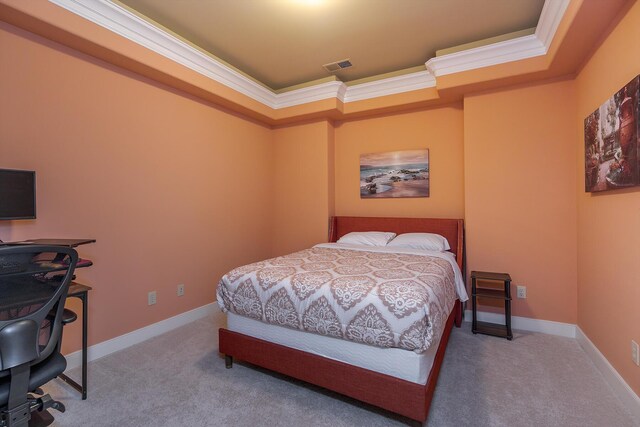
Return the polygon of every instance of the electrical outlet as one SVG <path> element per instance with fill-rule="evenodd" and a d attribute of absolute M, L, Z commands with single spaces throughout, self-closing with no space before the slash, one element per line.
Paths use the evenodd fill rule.
<path fill-rule="evenodd" d="M 148 305 L 152 305 L 156 304 L 157 300 L 157 298 L 156 291 L 152 291 L 148 293 Z"/>
<path fill-rule="evenodd" d="M 638 343 L 632 340 L 631 342 L 632 358 L 632 359 L 636 365 L 640 366 L 640 351 Z"/>
<path fill-rule="evenodd" d="M 518 285 L 517 288 L 517 298 L 526 299 L 526 286 Z"/>
<path fill-rule="evenodd" d="M 177 296 L 183 296 L 185 292 L 185 285 L 183 284 L 179 284 L 177 287 Z"/>

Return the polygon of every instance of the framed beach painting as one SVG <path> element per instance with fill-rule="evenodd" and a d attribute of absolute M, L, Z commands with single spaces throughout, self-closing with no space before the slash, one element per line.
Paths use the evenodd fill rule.
<path fill-rule="evenodd" d="M 597 192 L 640 185 L 640 163 L 639 98 L 640 76 L 636 77 L 615 93 L 584 120 L 585 152 L 585 191 L 590 192 Z"/>
<path fill-rule="evenodd" d="M 411 150 L 363 154 L 360 157 L 360 192 L 361 198 L 402 198 L 429 197 L 429 149 Z"/>

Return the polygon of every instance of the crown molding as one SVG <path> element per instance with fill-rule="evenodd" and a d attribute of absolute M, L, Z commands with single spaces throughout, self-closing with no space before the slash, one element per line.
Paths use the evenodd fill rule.
<path fill-rule="evenodd" d="M 281 93 L 276 95 L 275 108 L 278 109 L 331 98 L 336 98 L 344 102 L 344 97 L 348 87 L 343 82 L 337 81 L 331 81 Z"/>
<path fill-rule="evenodd" d="M 544 46 L 548 50 L 559 25 L 571 0 L 546 0 L 544 4 L 538 24 L 536 27 L 535 34 Z"/>
<path fill-rule="evenodd" d="M 118 4 L 108 0 L 48 0 L 51 2 L 138 44 L 241 93 L 274 109 L 276 98 L 275 93 L 240 73 L 162 29 L 155 26 Z"/>
<path fill-rule="evenodd" d="M 437 77 L 450 74 L 467 71 L 500 64 L 529 58 L 546 54 L 546 48 L 536 35 L 529 35 L 513 39 L 499 42 L 488 45 L 461 51 L 433 58 L 425 63 L 427 69 Z"/>
<path fill-rule="evenodd" d="M 347 87 L 346 94 L 344 98 L 344 102 L 351 102 L 389 95 L 412 91 L 436 86 L 436 80 L 432 73 L 428 71 L 421 71 L 413 73 L 407 74 L 355 85 Z"/>
<path fill-rule="evenodd" d="M 425 63 L 427 69 L 433 73 L 435 77 L 521 60 L 546 54 L 569 4 L 570 0 L 545 0 L 539 21 L 534 34 L 449 54 L 433 58 Z"/>
<path fill-rule="evenodd" d="M 110 0 L 49 0 L 50 2 L 109 30 L 165 57 L 274 109 L 279 109 L 331 98 L 336 98 L 345 103 L 402 93 L 436 86 L 436 77 L 529 58 L 546 54 L 570 0 L 546 0 L 534 35 L 530 35 L 433 58 L 426 62 L 427 70 L 373 81 L 350 86 L 338 81 L 323 83 L 278 94 L 161 28 L 157 27 L 124 7 Z"/>

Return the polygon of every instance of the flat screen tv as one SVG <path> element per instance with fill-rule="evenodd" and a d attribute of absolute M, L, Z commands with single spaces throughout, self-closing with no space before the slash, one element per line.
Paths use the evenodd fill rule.
<path fill-rule="evenodd" d="M 34 171 L 0 169 L 0 220 L 28 219 L 32 219 L 36 218 L 36 195 L 35 191 L 36 181 Z"/>

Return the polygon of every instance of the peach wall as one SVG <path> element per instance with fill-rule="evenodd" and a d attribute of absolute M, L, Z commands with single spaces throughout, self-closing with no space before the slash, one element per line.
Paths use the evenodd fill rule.
<path fill-rule="evenodd" d="M 464 107 L 465 211 L 468 272 L 475 270 L 507 272 L 511 274 L 514 287 L 518 284 L 527 286 L 527 299 L 513 299 L 513 315 L 572 323 L 576 322 L 576 207 L 575 140 L 577 132 L 573 125 L 575 90 L 571 80 L 545 84 L 519 87 L 465 97 Z"/>
<path fill-rule="evenodd" d="M 437 92 L 431 89 L 344 105 L 330 99 L 276 114 L 190 72 L 63 11 L 56 11 L 82 35 L 93 35 L 95 43 L 118 52 L 104 58 L 173 85 L 178 77 L 193 94 L 216 93 L 211 99 L 270 123 L 323 115 L 336 119 L 417 107 L 424 109 L 332 124 L 325 120 L 271 130 L 189 95 L 44 40 L 5 24 L 0 24 L 0 166 L 38 170 L 38 220 L 0 223 L 0 238 L 6 240 L 33 237 L 96 237 L 99 243 L 81 248 L 81 255 L 95 260 L 96 266 L 78 273 L 81 280 L 92 283 L 90 343 L 97 343 L 212 301 L 217 278 L 233 266 L 306 247 L 326 239 L 328 215 L 456 217 L 466 219 L 468 269 L 508 271 L 516 284 L 528 285 L 528 299 L 514 301 L 514 315 L 578 324 L 638 393 L 640 377 L 628 354 L 630 338 L 640 342 L 639 291 L 640 189 L 589 196 L 582 191 L 583 167 L 582 118 L 640 71 L 638 51 L 640 8 L 636 2 L 574 81 L 555 81 L 464 96 L 464 105 L 450 104 L 426 110 L 424 106 L 447 102 L 471 88 L 470 82 L 441 80 L 442 89 L 455 85 L 459 91 Z M 427 199 L 361 200 L 358 191 L 360 153 L 429 147 L 431 153 L 431 197 Z M 66 350 L 78 349 L 79 333 L 71 330 L 66 336 Z M 158 305 L 146 306 L 146 292 L 158 290 Z M 187 295 L 177 299 L 174 286 L 185 282 Z M 45 11 L 52 4 L 42 1 L 33 4 Z M 11 0 L 13 7 L 33 8 L 25 3 Z M 93 49 L 74 39 L 79 49 Z"/>
<path fill-rule="evenodd" d="M 45 0 L 0 0 L 0 19 L 130 70 L 259 120 L 269 125 L 280 125 L 307 120 L 324 118 L 331 120 L 346 119 L 437 106 L 461 100 L 464 93 L 500 87 L 505 85 L 566 75 L 574 72 L 595 41 L 607 26 L 611 18 L 626 0 L 589 1 L 572 0 L 560 22 L 547 55 L 438 77 L 435 88 L 430 88 L 343 104 L 336 99 L 318 101 L 281 109 L 272 109 L 220 83 L 211 80 L 186 67 L 173 62 Z"/>
<path fill-rule="evenodd" d="M 577 116 L 573 125 L 580 131 L 575 140 L 577 149 L 578 253 L 578 325 L 638 395 L 640 395 L 640 369 L 632 363 L 630 352 L 630 340 L 640 341 L 640 188 L 593 194 L 584 192 L 584 144 L 583 119 L 640 72 L 640 3 L 636 2 L 591 58 L 576 79 L 577 91 Z"/>
<path fill-rule="evenodd" d="M 460 218 L 464 215 L 463 124 L 463 112 L 460 104 L 454 104 L 445 107 L 360 120 L 344 122 L 336 126 L 335 203 L 336 215 L 342 215 Z M 415 149 L 428 148 L 430 159 L 430 198 L 394 199 L 361 199 L 359 189 L 359 156 L 365 153 Z"/>
<path fill-rule="evenodd" d="M 274 130 L 274 178 L 275 192 L 273 200 L 274 207 L 273 242 L 273 255 L 281 255 L 306 248 L 315 244 L 327 241 L 328 229 L 328 219 L 333 213 L 333 132 L 333 125 L 324 121 L 286 127 Z"/>
<path fill-rule="evenodd" d="M 90 344 L 101 342 L 213 301 L 217 279 L 230 268 L 270 255 L 272 214 L 269 203 L 272 192 L 272 130 L 230 114 L 194 98 L 65 48 L 0 22 L 0 167 L 37 170 L 38 220 L 0 222 L 0 240 L 42 237 L 94 237 L 98 243 L 80 248 L 81 256 L 95 260 L 92 268 L 78 271 L 79 280 L 95 287 L 90 296 Z M 67 351 L 79 348 L 79 331 L 64 332 Z M 158 290 L 158 305 L 147 306 L 147 291 Z M 186 283 L 186 296 L 177 298 L 175 286 Z"/>
<path fill-rule="evenodd" d="M 46 0 L 0 0 L 0 19 L 27 30 L 123 68 L 192 94 L 268 123 L 273 121 L 271 117 L 273 109 L 193 70 L 158 54 L 107 29 L 97 25 Z"/>

